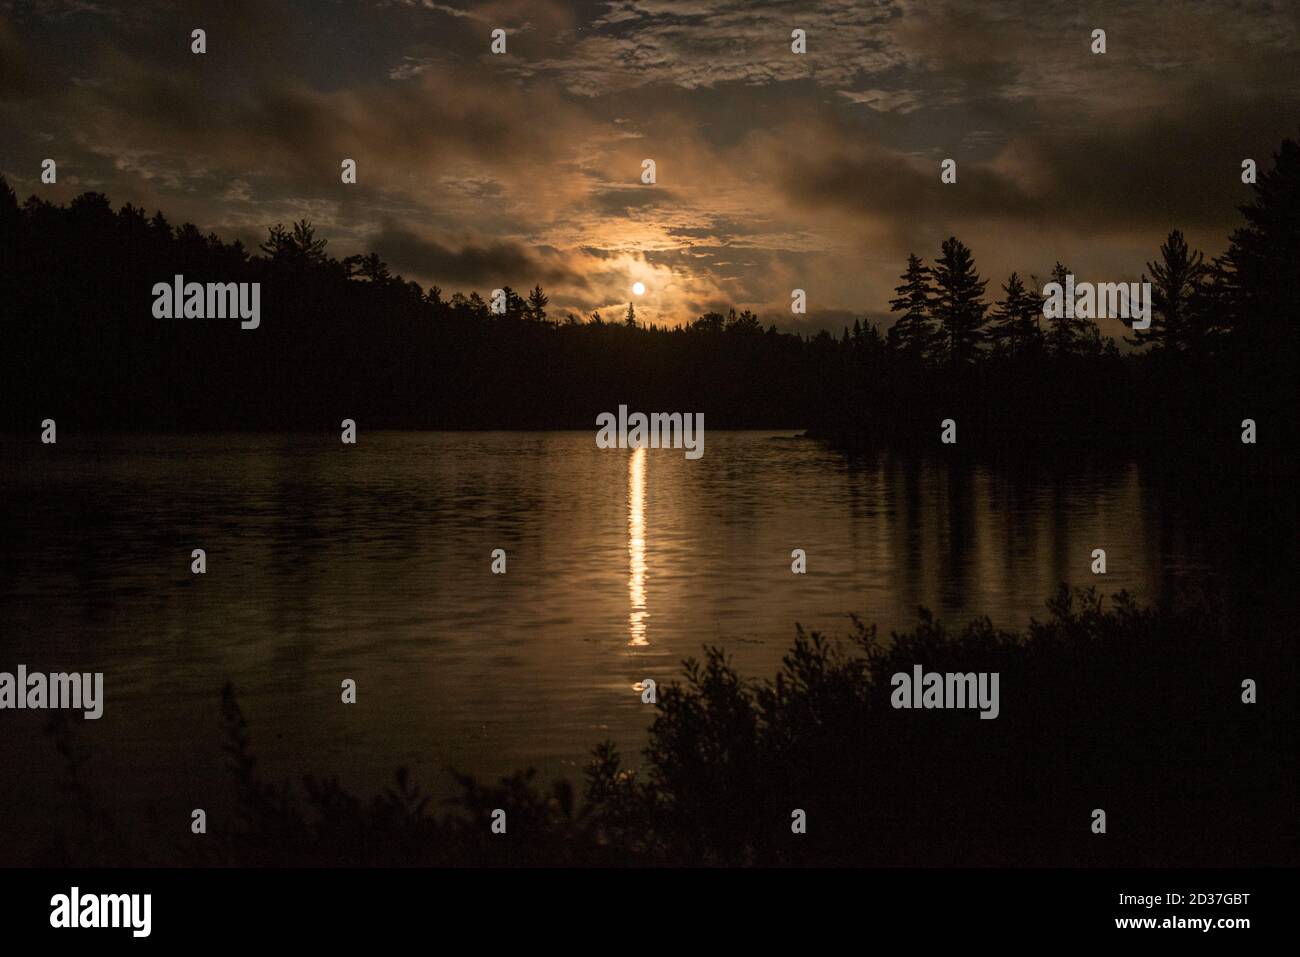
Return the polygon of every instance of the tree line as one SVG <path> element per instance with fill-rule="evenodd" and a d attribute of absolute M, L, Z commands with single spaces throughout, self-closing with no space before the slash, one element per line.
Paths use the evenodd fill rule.
<path fill-rule="evenodd" d="M 1047 280 L 1032 276 L 1029 288 L 1018 272 L 1012 272 L 1001 288 L 1002 297 L 990 305 L 984 301 L 988 281 L 979 277 L 971 250 L 954 236 L 943 242 L 940 256 L 932 267 L 912 253 L 889 307 L 898 317 L 888 331 L 888 344 L 896 354 L 916 363 L 966 365 L 985 357 L 1005 359 L 1113 355 L 1119 351 L 1113 339 L 1103 338 L 1095 320 L 1068 310 L 1047 311 L 1048 298 L 1041 292 L 1050 282 L 1064 288 L 1073 270 L 1057 261 Z M 1157 352 L 1186 352 L 1201 356 L 1214 354 L 1235 330 L 1222 306 L 1234 294 L 1232 278 L 1240 274 L 1228 265 L 1235 249 L 1207 265 L 1201 252 L 1190 248 L 1181 230 L 1173 229 L 1160 247 L 1157 261 L 1148 262 L 1139 282 L 1151 284 L 1153 307 L 1150 327 L 1140 335 L 1123 337 L 1129 345 Z M 1133 327 L 1133 317 L 1124 317 L 1125 324 Z"/>
<path fill-rule="evenodd" d="M 331 429 L 345 416 L 369 428 L 590 428 L 596 414 L 620 405 L 704 411 L 711 427 L 802 428 L 849 443 L 933 441 L 938 419 L 962 412 L 965 436 L 1007 446 L 1019 440 L 1130 444 L 1218 416 L 1223 430 L 1244 417 L 1273 417 L 1274 435 L 1289 434 L 1294 390 L 1300 247 L 1300 146 L 1286 139 L 1260 178 L 1223 255 L 1208 261 L 1173 229 L 1141 276 L 1153 286 L 1151 328 L 1127 338 L 1134 350 L 1125 354 L 1087 318 L 1044 315 L 1041 279 L 1011 273 L 992 302 L 970 247 L 951 236 L 930 265 L 911 254 L 888 306 L 896 319 L 886 330 L 861 318 L 839 335 L 782 333 L 749 310 L 707 313 L 673 328 L 639 322 L 631 303 L 621 316 L 554 314 L 540 284 L 524 295 L 506 287 L 500 313 L 477 292 L 447 294 L 396 275 L 377 253 L 334 258 L 309 222 L 272 226 L 256 250 L 128 204 L 115 211 L 105 195 L 89 191 L 60 206 L 33 196 L 22 203 L 0 177 L 0 302 L 6 334 L 4 428 L 20 432 L 61 413 L 75 429 Z M 256 334 L 241 334 L 236 324 L 154 320 L 148 308 L 151 285 L 178 273 L 195 282 L 261 281 L 265 321 Z M 1070 270 L 1058 261 L 1048 278 L 1061 282 Z"/>

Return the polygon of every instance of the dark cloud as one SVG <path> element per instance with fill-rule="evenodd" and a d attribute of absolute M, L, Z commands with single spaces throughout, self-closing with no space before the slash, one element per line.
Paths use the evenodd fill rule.
<path fill-rule="evenodd" d="M 507 285 L 523 288 L 536 282 L 585 287 L 585 277 L 565 263 L 554 250 L 538 251 L 507 241 L 473 242 L 454 247 L 417 234 L 400 226 L 391 224 L 368 243 L 397 271 L 441 283 L 494 288 Z"/>
<path fill-rule="evenodd" d="M 638 186 L 601 188 L 591 194 L 588 201 L 593 210 L 612 215 L 625 214 L 631 212 L 644 212 L 653 208 L 673 205 L 675 197 L 672 190 L 643 184 Z"/>

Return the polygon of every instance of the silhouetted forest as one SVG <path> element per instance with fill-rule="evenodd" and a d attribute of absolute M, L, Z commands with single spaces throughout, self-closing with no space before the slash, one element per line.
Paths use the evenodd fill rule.
<path fill-rule="evenodd" d="M 1125 356 L 1087 320 L 1045 320 L 1038 278 L 1013 274 L 991 292 L 966 245 L 950 237 L 933 263 L 911 256 L 890 306 L 898 320 L 885 332 L 860 320 L 836 335 L 800 336 L 766 328 L 752 312 L 709 313 L 680 328 L 644 327 L 631 316 L 555 316 L 540 287 L 525 297 L 508 289 L 506 312 L 495 316 L 479 293 L 445 295 L 394 275 L 377 254 L 334 259 L 308 222 L 273 227 L 257 251 L 131 206 L 114 211 L 107 197 L 90 191 L 59 207 L 33 196 L 21 204 L 0 178 L 0 290 L 5 334 L 3 427 L 30 432 L 50 416 L 62 429 L 336 429 L 344 416 L 367 428 L 593 428 L 596 413 L 618 408 L 703 411 L 709 427 L 793 427 L 849 444 L 936 442 L 941 418 L 957 418 L 963 444 L 1123 446 L 1176 443 L 1209 448 L 1238 443 L 1242 418 L 1259 422 L 1261 454 L 1293 446 L 1300 273 L 1300 146 L 1286 139 L 1256 186 L 1225 254 L 1208 262 L 1174 229 L 1146 267 L 1154 289 L 1153 323 Z M 261 282 L 261 328 L 244 332 L 237 321 L 154 319 L 152 286 L 179 274 L 194 282 Z"/>
<path fill-rule="evenodd" d="M 763 683 L 740 676 L 717 648 L 684 665 L 684 681 L 663 688 L 640 767 L 628 768 L 610 742 L 595 747 L 582 794 L 567 779 L 543 784 L 524 770 L 491 785 L 458 774 L 459 794 L 442 813 L 405 768 L 385 791 L 364 801 L 329 778 L 305 777 L 300 789 L 258 773 L 251 732 L 230 686 L 221 695 L 234 813 L 213 816 L 210 834 L 178 838 L 175 822 L 117 826 L 92 783 L 93 755 L 76 737 L 77 722 L 56 712 L 50 727 L 67 762 L 66 784 L 80 819 L 67 827 L 55 824 L 40 863 L 86 865 L 706 865 L 824 864 L 866 866 L 1289 866 L 1297 862 L 1296 665 L 1293 643 L 1281 630 L 1245 635 L 1211 600 L 1186 596 L 1143 609 L 1121 592 L 1107 607 L 1095 592 L 1062 588 L 1048 604 L 1049 616 L 1019 633 L 1001 631 L 984 618 L 950 630 L 923 611 L 914 630 L 883 639 L 857 620 L 847 642 L 800 630 L 779 674 Z M 890 676 L 918 663 L 935 672 L 999 672 L 1002 702 L 997 720 L 981 720 L 974 710 L 894 710 Z M 1261 704 L 1242 703 L 1242 679 L 1256 680 Z M 507 836 L 491 833 L 493 810 L 506 811 Z M 792 810 L 806 811 L 807 833 L 791 833 Z M 1090 830 L 1095 808 L 1107 812 L 1106 835 Z"/>

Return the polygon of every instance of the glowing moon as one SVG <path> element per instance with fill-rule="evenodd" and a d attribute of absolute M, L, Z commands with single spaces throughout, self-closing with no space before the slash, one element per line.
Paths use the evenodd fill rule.
<path fill-rule="evenodd" d="M 638 281 L 633 284 L 632 290 L 635 295 L 640 296 L 644 294 L 646 290 L 644 283 Z"/>

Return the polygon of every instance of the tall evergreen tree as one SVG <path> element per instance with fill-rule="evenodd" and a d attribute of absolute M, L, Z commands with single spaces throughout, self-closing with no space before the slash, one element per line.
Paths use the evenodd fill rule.
<path fill-rule="evenodd" d="M 1058 358 L 1090 351 L 1093 344 L 1100 341 L 1098 328 L 1092 320 L 1075 315 L 1075 303 L 1062 304 L 1062 308 L 1047 316 L 1047 328 L 1044 334 L 1045 342 L 1053 356 Z M 1067 289 L 1067 279 L 1072 273 L 1070 268 L 1057 261 L 1053 268 L 1050 281 L 1058 284 L 1064 297 Z M 1040 296 L 1040 304 L 1045 304 L 1045 298 Z"/>
<path fill-rule="evenodd" d="M 1134 346 L 1155 345 L 1160 351 L 1174 351 L 1184 348 L 1187 343 L 1193 302 L 1206 272 L 1202 252 L 1190 249 L 1181 231 L 1174 229 L 1160 247 L 1161 261 L 1146 264 L 1151 273 L 1152 291 L 1152 309 L 1151 326 L 1137 337 L 1125 340 Z M 1144 274 L 1141 281 L 1147 281 Z"/>
<path fill-rule="evenodd" d="M 916 362 L 921 362 L 932 354 L 936 344 L 937 332 L 931 320 L 931 311 L 934 294 L 930 270 L 916 254 L 909 254 L 907 267 L 900 277 L 902 283 L 895 288 L 896 297 L 890 301 L 890 311 L 902 313 L 889 329 L 888 336 L 891 347 Z"/>
<path fill-rule="evenodd" d="M 483 299 L 477 291 L 473 291 L 466 299 L 466 307 L 470 314 L 476 318 L 487 318 L 490 314 L 490 309 L 487 302 Z"/>
<path fill-rule="evenodd" d="M 529 321 L 540 322 L 545 322 L 547 317 L 546 308 L 550 299 L 543 293 L 542 289 L 538 283 L 529 294 L 524 314 Z"/>
<path fill-rule="evenodd" d="M 985 338 L 987 304 L 982 299 L 987 282 L 981 279 L 976 271 L 971 250 L 953 236 L 942 243 L 942 254 L 932 269 L 936 293 L 933 302 L 933 314 L 940 324 L 947 360 L 952 366 L 964 366 L 973 363 Z"/>
<path fill-rule="evenodd" d="M 1017 273 L 1013 272 L 1002 287 L 1004 298 L 997 303 L 993 318 L 994 324 L 989 331 L 989 338 L 993 341 L 996 352 L 1012 357 L 1024 354 L 1034 348 L 1039 334 L 1038 319 L 1042 313 L 1041 302 L 1038 296 L 1028 291 Z"/>
<path fill-rule="evenodd" d="M 160 244 L 170 243 L 172 236 L 172 228 L 166 218 L 159 209 L 150 220 L 150 227 Z M 282 227 L 278 226 L 276 228 L 282 231 Z M 274 229 L 271 234 L 274 235 Z"/>
<path fill-rule="evenodd" d="M 1258 355 L 1270 354 L 1294 362 L 1300 309 L 1300 143 L 1286 138 L 1274 156 L 1274 167 L 1255 182 L 1251 202 L 1238 208 L 1248 222 L 1232 234 L 1229 247 L 1223 258 L 1226 290 L 1227 321 L 1231 324 L 1232 336 L 1248 351 Z"/>

